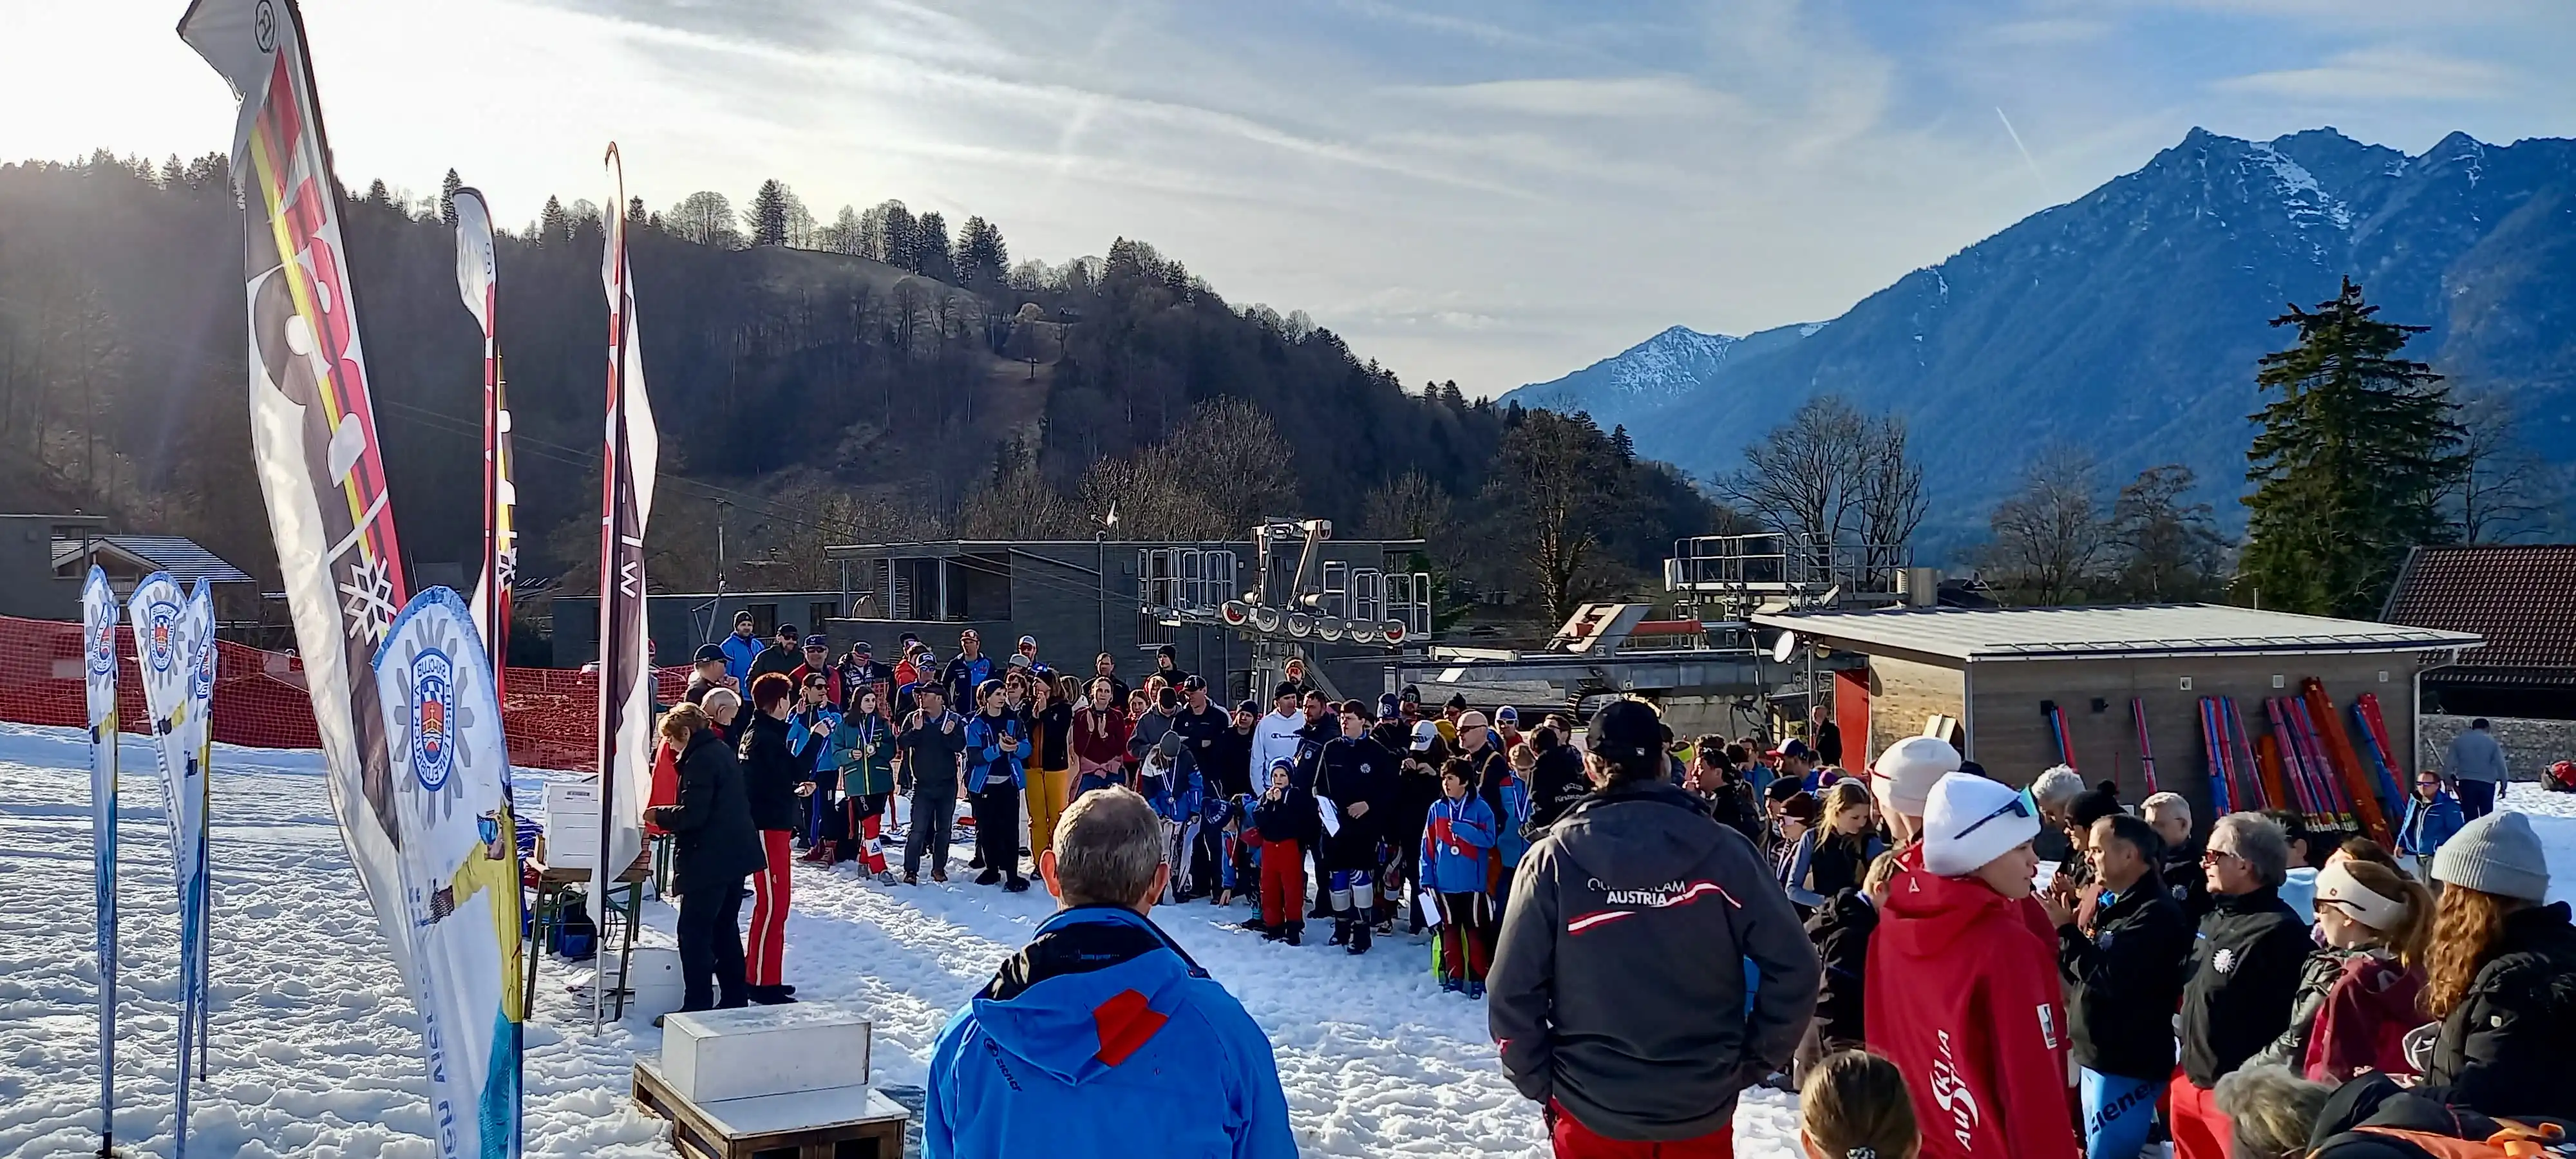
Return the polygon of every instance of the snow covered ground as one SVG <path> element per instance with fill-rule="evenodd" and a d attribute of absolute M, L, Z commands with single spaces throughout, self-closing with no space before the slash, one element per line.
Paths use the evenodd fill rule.
<path fill-rule="evenodd" d="M 207 1156 L 429 1157 L 417 1019 L 379 940 L 329 814 L 316 753 L 217 748 L 212 1074 L 199 1082 L 192 1111 L 194 1153 Z M 1199 904 L 1157 911 L 1158 920 L 1269 1029 L 1302 1149 L 1331 1156 L 1544 1156 L 1540 1117 L 1502 1080 L 1485 1033 L 1483 1005 L 1437 991 L 1424 947 L 1396 937 L 1359 960 L 1317 943 L 1290 950 L 1231 927 L 1246 911 Z M 0 1157 L 81 1155 L 96 1146 L 95 985 L 85 742 L 71 731 L 0 724 Z M 890 890 L 800 866 L 789 933 L 788 974 L 802 998 L 852 1004 L 874 1018 L 877 1083 L 919 1085 L 936 1031 L 1051 909 L 1042 889 L 1018 896 L 967 884 Z M 130 1155 L 171 1153 L 176 908 L 152 751 L 128 737 L 124 768 L 118 1135 Z M 640 1021 L 594 1036 L 564 984 L 572 974 L 550 960 L 527 1038 L 527 1152 L 533 1156 L 669 1157 L 659 1123 L 630 1109 L 627 1071 L 636 1053 L 658 1051 L 659 1033 Z M 2518 785 L 2506 806 L 2531 812 L 2550 847 L 2558 900 L 2576 898 L 2576 798 Z M 1739 1154 L 1755 1159 L 1795 1154 L 1794 1100 L 1756 1090 L 1738 1110 Z M 652 904 L 649 920 L 667 941 L 672 911 Z"/>
<path fill-rule="evenodd" d="M 209 1156 L 430 1156 L 417 1019 L 383 950 L 329 814 L 316 753 L 218 748 L 215 760 L 212 1074 L 195 1089 L 191 1154 Z M 1312 1156 L 1544 1156 L 1540 1116 L 1501 1077 L 1486 1035 L 1483 1004 L 1438 991 L 1425 948 L 1398 936 L 1359 960 L 1316 942 L 1293 950 L 1230 927 L 1248 912 L 1200 904 L 1157 911 L 1157 920 L 1270 1031 L 1300 1144 Z M 55 1157 L 96 1147 L 95 984 L 85 741 L 74 731 L 0 724 L 0 1156 Z M 1017 896 L 967 884 L 888 889 L 800 866 L 788 938 L 788 976 L 804 999 L 853 1004 L 874 1018 L 876 1082 L 918 1086 L 937 1030 L 1052 909 L 1042 889 Z M 146 744 L 129 737 L 124 749 L 118 1137 L 131 1154 L 169 1155 L 175 1070 L 175 906 L 154 759 Z M 560 963 L 547 962 L 527 1039 L 527 1153 L 539 1156 L 670 1156 L 658 1123 L 629 1109 L 631 1059 L 658 1050 L 660 1033 L 639 1021 L 592 1038 Z M 1768 1090 L 1747 1096 L 1737 1120 L 1744 1156 L 1789 1156 L 1795 1148 L 1793 1101 Z M 653 904 L 649 920 L 667 940 L 672 911 Z"/>

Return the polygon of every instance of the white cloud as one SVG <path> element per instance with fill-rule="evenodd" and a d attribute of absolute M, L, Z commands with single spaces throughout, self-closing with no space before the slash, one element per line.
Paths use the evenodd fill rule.
<path fill-rule="evenodd" d="M 1742 102 L 1702 87 L 1683 76 L 1651 76 L 1515 79 L 1430 87 L 1400 87 L 1387 90 L 1391 96 L 1416 98 L 1437 105 L 1499 113 L 1562 117 L 1742 117 Z"/>
<path fill-rule="evenodd" d="M 2470 60 L 2397 45 L 2340 52 L 2318 66 L 2268 71 L 2229 78 L 2217 83 L 2220 90 L 2305 100 L 2408 101 L 2472 101 L 2508 97 L 2518 86 L 2513 70 L 2491 61 Z"/>

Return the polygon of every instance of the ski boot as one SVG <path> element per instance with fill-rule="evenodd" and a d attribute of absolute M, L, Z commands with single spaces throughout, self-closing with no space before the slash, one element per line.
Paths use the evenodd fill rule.
<path fill-rule="evenodd" d="M 1373 926 L 1364 911 L 1360 916 L 1351 920 L 1350 927 L 1351 931 L 1346 952 L 1354 956 L 1365 954 L 1371 949 L 1373 938 Z"/>
<path fill-rule="evenodd" d="M 1334 929 L 1327 945 L 1344 946 L 1350 943 L 1352 938 L 1352 924 L 1348 918 L 1336 916 L 1334 920 Z"/>

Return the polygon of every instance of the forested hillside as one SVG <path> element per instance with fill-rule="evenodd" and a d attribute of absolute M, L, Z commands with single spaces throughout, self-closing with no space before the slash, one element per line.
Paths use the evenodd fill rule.
<path fill-rule="evenodd" d="M 1507 444 L 1522 412 L 1464 400 L 1453 384 L 1412 390 L 1301 315 L 1236 306 L 1147 243 L 1118 239 L 1102 258 L 1013 264 L 999 225 L 970 218 L 953 239 L 941 217 L 889 203 L 819 226 L 773 181 L 738 219 L 724 197 L 701 192 L 661 212 L 630 204 L 647 381 L 665 443 L 652 563 L 657 586 L 701 590 L 715 581 L 715 526 L 728 527 L 727 557 L 776 562 L 734 586 L 824 583 L 823 542 L 950 533 L 1086 536 L 1113 500 L 1128 535 L 1240 535 L 1245 514 L 1322 514 L 1351 529 L 1427 532 L 1435 555 L 1488 588 L 1588 592 L 1635 584 L 1675 535 L 1704 532 L 1720 513 L 1675 475 L 1601 432 L 1543 440 L 1603 484 L 1589 499 L 1604 533 L 1573 585 L 1528 575 L 1511 552 L 1469 550 L 1522 536 Z M 83 163 L 0 165 L 0 507 L 107 511 L 124 527 L 194 535 L 260 575 L 275 575 L 248 455 L 242 366 L 241 228 L 221 157 L 139 164 L 100 153 Z M 378 183 L 347 202 L 344 232 L 398 519 L 416 570 L 468 560 L 479 535 L 479 339 L 454 290 L 452 233 L 434 196 L 407 203 Z M 524 574 L 586 583 L 606 336 L 597 209 L 550 200 L 541 219 L 501 237 L 499 330 L 520 455 Z M 1194 417 L 1240 445 L 1177 460 L 1165 442 Z M 1038 502 L 995 502 L 1036 486 Z"/>

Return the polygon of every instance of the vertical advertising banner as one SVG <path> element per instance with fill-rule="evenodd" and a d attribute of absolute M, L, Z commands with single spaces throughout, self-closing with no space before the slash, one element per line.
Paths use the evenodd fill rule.
<path fill-rule="evenodd" d="M 194 0 L 177 29 L 182 39 L 224 77 L 239 99 L 231 171 L 241 198 L 244 227 L 252 449 L 323 753 L 332 802 L 356 871 L 399 965 L 408 949 L 399 929 L 390 759 L 368 664 L 409 593 L 391 511 L 340 223 L 340 210 L 299 9 L 293 0 Z"/>
<path fill-rule="evenodd" d="M 644 382 L 633 285 L 626 250 L 627 222 L 624 212 L 605 213 L 606 235 L 602 272 L 610 319 L 601 552 L 600 698 L 601 852 L 597 871 L 604 884 L 635 860 L 642 848 L 642 809 L 649 790 L 653 743 L 653 677 L 645 619 L 645 534 L 649 522 L 658 461 L 658 435 Z M 606 158 L 616 187 L 612 205 L 625 206 L 621 160 L 613 144 Z"/>
<path fill-rule="evenodd" d="M 461 299 L 481 330 L 484 343 L 484 551 L 472 605 L 495 676 L 506 678 L 512 583 L 515 572 L 515 495 L 511 446 L 511 419 L 501 378 L 494 320 L 497 308 L 497 261 L 489 212 L 480 191 L 466 186 L 451 195 L 456 217 L 457 275 Z"/>
<path fill-rule="evenodd" d="M 412 991 L 422 1022 L 435 1140 L 441 1159 L 509 1159 L 520 1154 L 521 961 L 522 899 L 507 753 L 493 675 L 467 603 L 451 590 L 435 586 L 420 594 L 397 616 L 372 672 L 395 762 L 394 812 L 400 828 L 401 921 L 413 965 Z"/>
<path fill-rule="evenodd" d="M 205 1024 L 206 963 L 208 764 L 210 757 L 210 707 L 216 650 L 211 599 L 202 580 L 193 596 L 183 596 L 176 581 L 166 572 L 157 572 L 138 583 L 127 604 L 128 618 L 135 636 L 144 698 L 161 769 L 179 897 L 181 1016 L 178 1031 L 177 1117 L 180 1149 L 184 1151 L 189 1102 L 199 1057 L 197 1046 Z"/>
<path fill-rule="evenodd" d="M 83 660 L 90 746 L 95 905 L 97 914 L 96 952 L 99 981 L 99 1061 L 101 1080 L 101 1153 L 113 1153 L 114 1063 L 117 958 L 116 823 L 120 721 L 117 706 L 117 630 L 121 612 L 103 569 L 91 566 L 83 593 Z"/>

